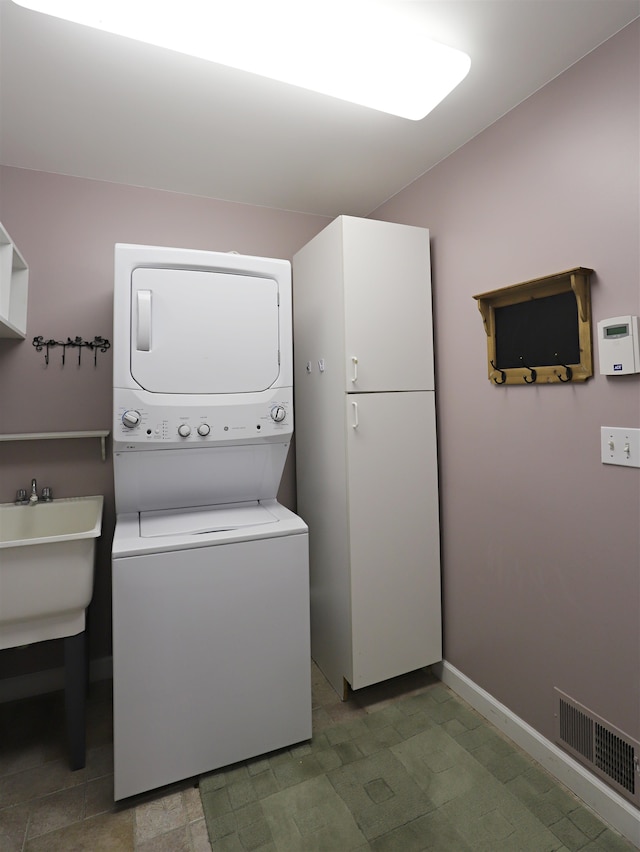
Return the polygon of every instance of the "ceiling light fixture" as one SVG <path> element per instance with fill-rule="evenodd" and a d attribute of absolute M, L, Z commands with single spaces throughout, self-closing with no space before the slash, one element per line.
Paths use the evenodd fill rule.
<path fill-rule="evenodd" d="M 465 53 L 430 40 L 417 18 L 406 18 L 400 11 L 403 3 L 383 3 L 372 0 L 219 0 L 49 0 L 12 0 L 23 7 L 270 78 L 412 120 L 422 119 L 466 77 L 471 61 Z"/>

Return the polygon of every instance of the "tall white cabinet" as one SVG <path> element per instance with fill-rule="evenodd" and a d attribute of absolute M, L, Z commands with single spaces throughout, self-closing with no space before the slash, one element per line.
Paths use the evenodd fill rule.
<path fill-rule="evenodd" d="M 438 491 L 430 269 L 429 232 L 420 228 L 341 215 L 295 255 L 293 261 L 296 430 L 297 510 L 309 526 L 310 546 L 312 656 L 338 693 L 346 694 L 347 683 L 354 690 L 439 661 L 442 654 Z"/>

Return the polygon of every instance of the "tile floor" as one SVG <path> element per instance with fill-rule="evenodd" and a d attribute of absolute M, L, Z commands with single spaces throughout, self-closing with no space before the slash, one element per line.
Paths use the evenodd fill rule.
<path fill-rule="evenodd" d="M 0 705 L 0 852 L 159 852 L 211 852 L 199 791 L 192 781 L 134 798 L 122 804 L 113 803 L 112 681 L 101 681 L 90 685 L 87 708 L 87 761 L 84 769 L 73 772 L 68 767 L 65 740 L 63 692 Z"/>
<path fill-rule="evenodd" d="M 111 683 L 92 683 L 88 700 L 87 761 L 85 769 L 73 772 L 68 769 L 65 750 L 63 697 L 61 692 L 0 705 L 0 852 L 210 852 L 211 848 L 199 790 L 192 780 L 113 804 L 113 772 Z M 299 765 L 329 754 L 325 745 L 338 750 L 344 763 L 346 754 L 355 751 L 363 721 L 383 720 L 385 711 L 394 715 L 398 700 L 412 695 L 437 705 L 449 692 L 425 670 L 353 694 L 342 703 L 314 664 L 312 668 L 314 744 L 316 755 L 310 755 L 313 746 L 305 745 L 283 752 L 261 763 L 279 765 L 275 773 L 288 772 L 287 760 Z M 548 792 L 548 812 L 538 814 L 541 833 L 551 823 L 556 826 L 555 841 L 543 849 L 625 852 L 634 848 L 599 822 L 577 800 L 538 769 L 525 768 Z M 412 834 L 393 832 L 363 845 L 322 843 L 318 833 L 301 849 L 299 840 L 287 842 L 286 835 L 263 842 L 258 835 L 245 834 L 246 844 L 237 832 L 214 840 L 213 850 L 259 849 L 271 852 L 307 852 L 312 849 L 341 852 L 348 848 L 398 850 L 436 848 L 441 852 L 455 852 L 476 847 L 452 838 L 438 846 L 412 845 Z M 221 792 L 219 788 L 238 780 L 238 775 L 252 771 L 243 764 L 227 772 L 216 773 L 203 782 L 203 796 L 227 796 L 231 788 Z M 304 788 L 287 783 L 286 798 L 272 797 L 270 823 L 285 826 L 292 814 L 277 812 L 278 807 L 295 807 L 295 795 Z M 308 780 L 321 796 L 334 792 L 325 789 L 328 775 Z M 338 728 L 354 742 L 326 742 Z M 504 779 L 505 785 L 527 781 L 523 771 Z M 520 852 L 519 840 L 510 846 L 508 840 L 499 847 L 510 852 Z M 499 734 L 490 732 L 495 741 L 507 742 Z M 472 737 L 480 719 L 468 728 Z M 524 756 L 518 752 L 513 760 L 522 762 Z M 482 743 L 475 758 L 482 760 Z M 468 717 L 478 715 L 466 707 Z M 304 799 L 299 805 L 306 812 Z"/>
<path fill-rule="evenodd" d="M 322 675 L 313 668 L 314 732 L 312 741 L 210 773 L 199 780 L 213 852 L 445 852 L 629 852 L 634 847 L 609 828 L 552 777 L 445 686 L 422 672 L 358 692 L 346 704 L 336 705 Z"/>

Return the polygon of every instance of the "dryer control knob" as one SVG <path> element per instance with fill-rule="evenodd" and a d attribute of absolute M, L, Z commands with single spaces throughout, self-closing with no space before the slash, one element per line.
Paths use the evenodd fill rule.
<path fill-rule="evenodd" d="M 140 424 L 141 416 L 139 412 L 135 410 L 126 410 L 123 414 L 121 419 L 124 426 L 128 428 L 133 428 Z"/>
<path fill-rule="evenodd" d="M 187 438 L 191 433 L 191 427 L 186 423 L 182 423 L 178 428 L 178 434 L 182 437 Z"/>
<path fill-rule="evenodd" d="M 198 426 L 197 431 L 200 436 L 205 437 L 211 432 L 209 424 L 205 423 L 202 423 Z"/>
<path fill-rule="evenodd" d="M 272 407 L 270 414 L 274 422 L 281 422 L 285 419 L 286 415 L 286 411 L 284 407 L 280 405 L 276 405 Z"/>

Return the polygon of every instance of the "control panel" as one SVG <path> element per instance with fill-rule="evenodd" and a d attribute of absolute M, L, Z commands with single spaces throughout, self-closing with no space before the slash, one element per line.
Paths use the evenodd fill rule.
<path fill-rule="evenodd" d="M 599 321 L 597 325 L 598 331 L 599 355 L 600 372 L 604 375 L 626 375 L 640 372 L 640 332 L 638 316 L 627 315 Z"/>
<path fill-rule="evenodd" d="M 150 404 L 135 392 L 127 389 L 118 389 L 114 396 L 114 419 L 113 438 L 121 450 L 138 450 L 148 448 L 191 446 L 221 445 L 259 439 L 272 440 L 288 440 L 293 430 L 293 408 L 290 388 L 280 390 L 277 396 L 269 401 L 225 406 L 217 405 L 186 405 L 182 408 L 178 405 Z"/>

